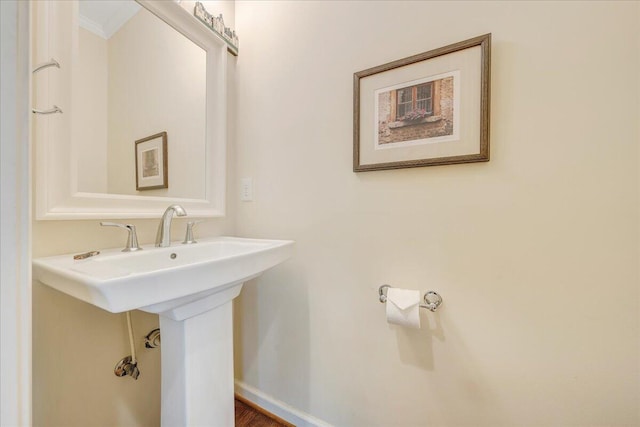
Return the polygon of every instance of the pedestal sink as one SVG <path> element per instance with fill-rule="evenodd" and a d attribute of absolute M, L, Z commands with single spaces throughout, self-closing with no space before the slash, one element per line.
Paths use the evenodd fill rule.
<path fill-rule="evenodd" d="M 241 292 L 242 283 L 291 257 L 293 241 L 216 237 L 185 246 L 177 242 L 166 248 L 144 247 L 142 251 L 123 253 L 118 249 L 101 250 L 99 255 L 76 261 L 70 255 L 33 259 L 34 278 L 45 284 L 79 299 L 114 313 L 136 309 L 159 314 L 162 339 L 162 401 L 161 426 L 234 426 L 233 379 L 233 346 L 231 301 Z"/>

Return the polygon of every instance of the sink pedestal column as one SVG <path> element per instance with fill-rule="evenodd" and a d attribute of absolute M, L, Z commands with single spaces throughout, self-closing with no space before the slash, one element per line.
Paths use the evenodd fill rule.
<path fill-rule="evenodd" d="M 220 305 L 181 320 L 175 318 L 184 313 L 185 306 L 179 307 L 183 311 L 177 315 L 174 311 L 160 313 L 161 344 L 161 393 L 162 397 L 161 410 L 161 427 L 212 426 L 228 427 L 235 425 L 234 405 L 233 334 L 232 319 L 232 299 L 228 300 Z M 234 292 L 234 297 L 240 293 L 241 283 Z M 202 308 L 201 300 L 197 302 L 198 308 Z"/>

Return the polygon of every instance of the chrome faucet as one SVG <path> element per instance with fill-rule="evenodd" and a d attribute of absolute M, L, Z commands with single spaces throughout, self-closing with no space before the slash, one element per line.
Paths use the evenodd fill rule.
<path fill-rule="evenodd" d="M 157 232 L 155 246 L 158 247 L 169 247 L 171 244 L 171 239 L 170 232 L 171 224 L 174 212 L 178 216 L 186 216 L 187 214 L 183 207 L 176 204 L 168 207 L 165 211 L 161 219 Z"/>

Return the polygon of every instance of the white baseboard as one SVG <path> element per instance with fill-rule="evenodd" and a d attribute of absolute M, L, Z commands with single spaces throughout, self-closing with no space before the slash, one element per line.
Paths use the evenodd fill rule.
<path fill-rule="evenodd" d="M 298 427 L 333 427 L 332 425 L 308 414 L 298 410 L 268 395 L 257 389 L 246 384 L 241 381 L 235 380 L 235 392 L 239 395 L 269 412 Z"/>

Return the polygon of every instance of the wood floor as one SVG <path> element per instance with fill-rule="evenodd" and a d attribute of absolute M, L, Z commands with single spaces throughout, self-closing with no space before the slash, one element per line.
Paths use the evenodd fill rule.
<path fill-rule="evenodd" d="M 254 405 L 250 402 L 237 395 L 236 394 L 235 405 L 235 419 L 236 427 L 295 427 L 295 426 L 277 417 Z"/>

